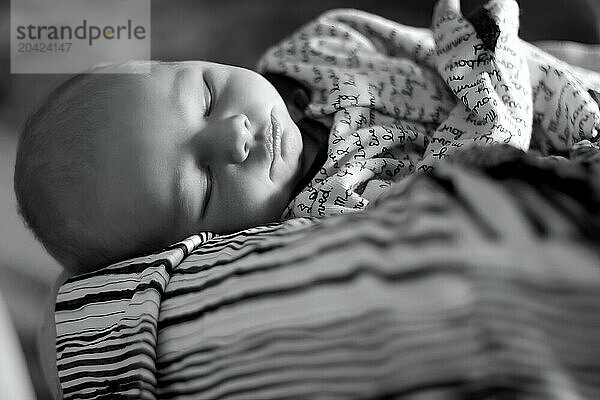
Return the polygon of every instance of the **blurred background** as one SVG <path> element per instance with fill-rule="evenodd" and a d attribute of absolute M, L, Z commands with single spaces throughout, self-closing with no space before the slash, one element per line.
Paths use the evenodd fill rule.
<path fill-rule="evenodd" d="M 232 0 L 152 0 L 152 15 L 151 38 L 153 59 L 169 60 L 201 59 L 253 68 L 260 54 L 268 47 L 320 13 L 331 8 L 350 7 L 373 12 L 405 24 L 424 27 L 429 26 L 434 0 L 401 1 L 397 0 L 375 1 L 307 0 L 295 1 L 257 0 L 250 1 Z M 0 5 L 0 292 L 4 299 L 24 352 L 32 382 L 39 399 L 50 398 L 41 374 L 36 337 L 43 313 L 50 299 L 51 287 L 62 270 L 34 240 L 17 215 L 12 181 L 15 152 L 19 129 L 26 117 L 51 89 L 67 78 L 67 75 L 10 75 L 10 1 L 1 0 Z M 525 0 L 521 2 L 521 37 L 528 41 L 547 40 L 567 40 L 585 43 L 600 43 L 600 0 Z"/>

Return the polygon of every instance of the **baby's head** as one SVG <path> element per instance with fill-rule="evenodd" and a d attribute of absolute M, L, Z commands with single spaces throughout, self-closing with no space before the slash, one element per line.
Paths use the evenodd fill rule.
<path fill-rule="evenodd" d="M 147 73 L 148 64 L 133 62 L 119 66 L 123 73 L 113 74 L 96 73 L 78 75 L 60 86 L 27 121 L 19 144 L 15 169 L 15 189 L 21 214 L 51 255 L 72 272 L 82 272 L 101 267 L 124 258 L 152 251 L 202 230 L 226 233 L 277 220 L 289 201 L 302 172 L 302 138 L 281 97 L 270 83 L 257 73 L 241 68 L 205 62 L 164 63 L 152 62 Z"/>

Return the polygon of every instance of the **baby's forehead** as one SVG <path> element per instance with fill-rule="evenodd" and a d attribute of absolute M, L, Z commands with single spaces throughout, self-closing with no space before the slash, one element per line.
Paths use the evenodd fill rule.
<path fill-rule="evenodd" d="M 93 136 L 93 151 L 100 160 L 112 159 L 139 158 L 145 153 L 154 154 L 166 147 L 166 142 L 170 137 L 169 132 L 177 127 L 171 125 L 181 123 L 179 119 L 170 117 L 175 115 L 170 99 L 173 76 L 178 63 L 156 63 L 150 73 L 95 74 L 79 88 L 79 94 L 71 98 L 77 116 L 73 120 Z M 136 71 L 136 65 L 123 65 L 121 71 Z M 79 102 L 89 105 L 77 112 Z M 149 147 L 156 142 L 156 146 Z"/>
<path fill-rule="evenodd" d="M 171 73 L 179 63 L 145 62 L 130 62 L 118 64 L 112 64 L 104 66 L 98 66 L 85 74 L 79 85 L 75 85 L 74 89 L 80 94 L 89 95 L 93 97 L 97 94 L 103 94 L 113 90 L 120 91 L 127 90 L 131 90 L 136 87 L 143 87 L 148 85 L 160 78 Z"/>
<path fill-rule="evenodd" d="M 95 151 L 101 156 L 105 156 L 107 152 L 120 154 L 120 158 L 134 157 L 144 152 L 154 153 L 159 149 L 164 147 L 164 143 L 169 137 L 168 132 L 173 122 L 178 120 L 169 117 L 174 113 L 169 99 L 171 80 L 168 70 L 164 70 L 151 74 L 122 74 L 118 75 L 106 74 L 97 77 L 88 90 L 97 98 L 88 109 L 89 114 L 83 116 L 83 122 L 93 120 L 92 132 L 97 139 Z M 152 150 L 148 149 L 150 142 L 155 142 L 161 139 L 161 143 Z"/>
<path fill-rule="evenodd" d="M 99 74 L 96 80 L 96 85 L 108 89 L 115 90 L 119 92 L 128 91 L 133 94 L 142 95 L 134 90 L 142 90 L 152 88 L 158 88 L 165 89 L 167 84 L 172 80 L 178 68 L 183 63 L 177 62 L 153 62 L 147 67 L 141 67 L 136 64 L 126 64 L 116 73 Z M 149 93 L 144 94 L 149 96 Z"/>
<path fill-rule="evenodd" d="M 90 71 L 92 75 L 101 75 L 105 77 L 116 76 L 120 76 L 131 79 L 136 78 L 149 78 L 154 77 L 158 74 L 162 74 L 175 71 L 187 62 L 179 61 L 153 61 L 133 61 L 115 64 L 101 65 L 95 68 Z"/>
<path fill-rule="evenodd" d="M 92 123 L 92 125 L 110 125 L 127 123 L 132 118 L 139 119 L 144 110 L 143 103 L 164 95 L 168 78 L 167 73 L 153 74 L 127 73 L 119 74 L 93 74 L 71 90 L 71 93 L 62 100 L 64 106 L 77 116 L 73 121 L 81 119 L 84 124 Z"/>

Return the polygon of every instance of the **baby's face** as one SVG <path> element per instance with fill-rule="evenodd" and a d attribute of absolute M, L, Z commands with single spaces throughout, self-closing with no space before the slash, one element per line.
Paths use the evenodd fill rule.
<path fill-rule="evenodd" d="M 102 138 L 97 149 L 101 164 L 97 174 L 96 195 L 100 198 L 98 216 L 123 234 L 146 236 L 150 231 L 154 239 L 171 242 L 198 231 L 230 232 L 277 220 L 290 200 L 291 194 L 302 174 L 302 139 L 298 128 L 292 120 L 280 95 L 268 81 L 253 71 L 235 67 L 205 62 L 185 62 L 174 64 L 157 64 L 153 66 L 151 79 L 132 78 L 131 82 L 115 90 L 114 101 L 107 113 L 107 126 L 115 129 Z"/>

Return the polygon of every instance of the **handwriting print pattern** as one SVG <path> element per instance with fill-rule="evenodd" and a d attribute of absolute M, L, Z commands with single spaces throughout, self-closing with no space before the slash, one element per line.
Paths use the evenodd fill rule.
<path fill-rule="evenodd" d="M 531 136 L 532 118 L 531 90 L 525 55 L 519 50 L 518 31 L 518 5 L 512 1 L 498 1 L 488 3 L 487 9 L 499 29 L 498 44 L 510 44 L 515 50 L 507 51 L 506 46 L 496 45 L 494 51 L 488 50 L 472 25 L 461 14 L 456 1 L 442 0 L 437 5 L 434 11 L 432 29 L 436 45 L 436 68 L 454 95 L 459 100 L 447 119 L 440 124 L 419 166 L 430 167 L 435 161 L 446 157 L 461 147 L 477 144 L 486 145 L 500 143 L 505 143 L 524 150 L 528 149 Z"/>
<path fill-rule="evenodd" d="M 570 66 L 530 44 L 525 43 L 531 56 L 527 59 L 529 68 L 534 110 L 534 123 L 540 126 L 552 149 L 562 152 L 568 151 L 576 142 L 597 139 L 600 118 L 596 101 L 590 96 L 589 91 L 600 93 L 600 74 Z"/>
<path fill-rule="evenodd" d="M 600 89 L 600 75 L 589 72 L 582 73 L 518 39 L 518 6 L 514 0 L 491 0 L 485 7 L 500 32 L 495 48 L 491 49 L 483 43 L 474 27 L 462 16 L 456 0 L 442 0 L 436 5 L 431 29 L 410 27 L 361 11 L 348 9 L 332 10 L 304 26 L 285 40 L 268 50 L 258 64 L 258 71 L 284 74 L 301 82 L 312 89 L 312 99 L 305 112 L 308 116 L 324 122 L 330 129 L 326 162 L 310 183 L 288 206 L 282 218 L 342 214 L 363 209 L 376 200 L 395 182 L 415 172 L 431 170 L 438 161 L 467 146 L 506 143 L 524 150 L 529 148 L 533 126 L 540 126 L 556 150 L 569 149 L 576 141 L 595 138 L 600 122 L 598 106 L 586 91 L 591 88 Z"/>

